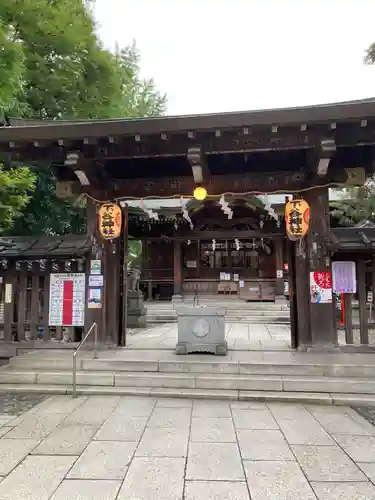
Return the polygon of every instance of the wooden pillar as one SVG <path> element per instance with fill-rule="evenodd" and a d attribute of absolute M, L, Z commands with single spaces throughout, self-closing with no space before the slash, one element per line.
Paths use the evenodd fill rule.
<path fill-rule="evenodd" d="M 106 342 L 111 343 L 118 343 L 119 339 L 119 318 L 121 306 L 120 287 L 120 249 L 119 245 L 120 241 L 117 240 L 112 242 L 106 242 L 104 246 L 105 252 L 105 264 L 104 268 L 105 278 L 105 285 L 104 296 L 106 300 L 105 305 Z"/>
<path fill-rule="evenodd" d="M 50 275 L 52 271 L 52 262 L 47 260 L 44 272 L 44 289 L 43 293 L 44 297 L 43 312 L 43 340 L 48 342 L 51 338 L 51 333 L 49 323 L 49 309 L 50 305 L 49 301 L 50 289 Z"/>
<path fill-rule="evenodd" d="M 288 287 L 289 303 L 291 334 L 291 347 L 295 349 L 298 347 L 298 327 L 297 306 L 297 302 L 295 282 L 295 262 L 293 252 L 293 242 L 287 239 L 286 244 L 286 259 L 288 263 Z"/>
<path fill-rule="evenodd" d="M 87 200 L 87 232 L 92 240 L 92 246 L 91 251 L 87 257 L 86 270 L 86 303 L 85 326 L 85 332 L 87 332 L 94 322 L 97 324 L 99 342 L 104 343 L 106 336 L 106 330 L 103 319 L 103 307 L 105 298 L 103 288 L 102 291 L 102 299 L 101 308 L 88 308 L 89 290 L 89 278 L 91 270 L 91 261 L 93 260 L 100 261 L 101 273 L 103 275 L 104 267 L 104 260 L 103 247 L 98 228 L 98 216 L 97 218 L 98 208 L 97 203 L 89 198 Z"/>
<path fill-rule="evenodd" d="M 327 242 L 330 237 L 329 204 L 328 190 L 327 186 L 306 191 L 304 197 L 308 202 L 310 206 L 310 224 L 309 235 L 307 239 L 308 249 L 310 297 L 311 336 L 312 346 L 330 348 L 338 345 L 338 340 L 336 327 L 335 308 L 334 298 L 332 292 L 332 267 L 330 251 L 327 247 Z M 313 278 L 316 281 L 326 284 L 331 283 L 331 293 L 327 292 L 325 295 L 315 293 Z"/>
<path fill-rule="evenodd" d="M 197 240 L 197 253 L 196 260 L 197 258 L 196 276 L 198 278 L 200 278 L 200 271 L 201 257 L 201 253 L 200 240 Z"/>
<path fill-rule="evenodd" d="M 345 293 L 344 296 L 344 318 L 345 334 L 345 338 L 346 344 L 350 344 L 349 345 L 354 343 L 353 331 L 352 310 L 352 294 L 350 293 Z"/>
<path fill-rule="evenodd" d="M 6 271 L 5 286 L 4 314 L 4 341 L 9 342 L 13 340 L 12 336 L 14 317 L 15 299 L 17 291 L 17 280 L 16 265 L 15 261 L 9 261 L 8 266 Z"/>
<path fill-rule="evenodd" d="M 153 290 L 152 285 L 152 281 L 150 278 L 148 281 L 148 288 L 147 299 L 148 301 L 152 301 L 152 292 Z"/>
<path fill-rule="evenodd" d="M 363 258 L 358 261 L 357 267 L 358 283 L 359 314 L 360 328 L 360 343 L 365 345 L 369 344 L 368 317 L 367 304 L 366 281 L 366 263 Z"/>
<path fill-rule="evenodd" d="M 294 278 L 295 286 L 295 309 L 297 317 L 297 347 L 302 350 L 311 346 L 312 344 L 312 337 L 310 321 L 310 308 L 309 285 L 309 276 L 308 259 L 305 241 L 302 245 L 298 242 L 296 243 L 292 243 L 292 253 Z"/>
<path fill-rule="evenodd" d="M 174 243 L 174 298 L 181 297 L 182 291 L 182 286 L 181 251 L 181 241 L 175 238 Z"/>
<path fill-rule="evenodd" d="M 284 238 L 282 237 L 276 237 L 274 242 L 275 246 L 275 250 L 276 272 L 276 284 L 275 291 L 276 299 L 283 298 L 284 294 L 284 254 L 283 250 Z"/>
<path fill-rule="evenodd" d="M 28 270 L 28 263 L 23 261 L 20 265 L 19 278 L 19 286 L 18 303 L 17 326 L 17 331 L 18 341 L 25 341 L 25 328 L 27 308 L 27 292 Z M 49 295 L 49 289 L 48 292 Z"/>
<path fill-rule="evenodd" d="M 227 266 L 231 272 L 231 279 L 233 278 L 232 273 L 233 269 L 232 264 L 232 241 L 230 240 L 226 240 L 225 249 L 226 247 L 227 255 L 227 262 L 228 266 Z"/>
<path fill-rule="evenodd" d="M 31 269 L 31 280 L 32 284 L 31 291 L 31 302 L 30 325 L 30 336 L 31 340 L 36 340 L 37 338 L 39 322 L 39 294 L 40 272 L 40 262 L 33 262 Z"/>

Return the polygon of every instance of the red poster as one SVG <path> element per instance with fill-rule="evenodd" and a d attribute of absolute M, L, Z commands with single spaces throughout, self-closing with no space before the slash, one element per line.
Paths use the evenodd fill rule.
<path fill-rule="evenodd" d="M 73 321 L 73 280 L 64 280 L 63 285 L 63 293 L 62 316 L 62 324 L 68 326 L 72 325 Z"/>
<path fill-rule="evenodd" d="M 326 271 L 324 272 L 314 272 L 314 278 L 315 282 L 320 288 L 325 289 L 331 289 L 332 287 L 331 275 L 330 272 Z"/>

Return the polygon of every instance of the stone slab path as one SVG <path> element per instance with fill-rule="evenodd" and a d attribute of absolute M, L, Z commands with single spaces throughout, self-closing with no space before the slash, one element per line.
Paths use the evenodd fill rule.
<path fill-rule="evenodd" d="M 174 399 L 160 399 L 107 396 L 96 396 L 73 399 L 67 396 L 53 396 L 22 412 L 14 412 L 1 407 L 0 424 L 0 500 L 269 500 L 375 500 L 375 427 L 349 407 L 316 406 Z"/>

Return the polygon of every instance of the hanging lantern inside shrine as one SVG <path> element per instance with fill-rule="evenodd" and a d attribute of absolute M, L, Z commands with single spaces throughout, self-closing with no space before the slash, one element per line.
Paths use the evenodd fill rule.
<path fill-rule="evenodd" d="M 121 208 L 117 204 L 111 203 L 107 203 L 100 206 L 98 217 L 99 229 L 100 233 L 104 239 L 114 239 L 120 236 L 121 231 L 122 219 L 122 213 Z"/>
<path fill-rule="evenodd" d="M 309 227 L 310 209 L 308 204 L 305 200 L 301 199 L 295 199 L 287 202 L 285 206 L 285 217 L 286 229 L 287 235 L 290 240 L 296 240 L 303 237 L 307 234 Z"/>

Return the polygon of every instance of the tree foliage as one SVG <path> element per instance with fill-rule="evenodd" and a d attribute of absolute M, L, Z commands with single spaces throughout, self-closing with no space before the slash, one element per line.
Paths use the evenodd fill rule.
<path fill-rule="evenodd" d="M 21 214 L 23 209 L 27 204 L 31 194 L 35 187 L 35 177 L 27 167 L 11 168 L 7 168 L 0 162 L 0 234 L 3 234 L 8 228 L 12 227 L 15 218 Z"/>
<path fill-rule="evenodd" d="M 375 223 L 375 180 L 373 177 L 368 179 L 364 185 L 359 187 L 353 187 L 346 189 L 340 190 L 342 194 L 342 199 L 334 202 L 330 202 L 331 210 L 331 216 L 338 225 L 343 226 L 354 226 L 362 223 L 369 222 Z"/>
<path fill-rule="evenodd" d="M 31 167 L 30 171 L 35 175 L 36 183 L 34 192 L 26 208 L 19 217 L 16 218 L 10 232 L 16 235 L 33 235 L 42 233 L 54 235 L 59 234 L 75 234 L 84 232 L 86 227 L 85 220 L 85 209 L 78 205 L 73 205 L 67 201 L 60 199 L 55 196 L 55 183 L 49 168 L 41 166 L 42 167 Z"/>
<path fill-rule="evenodd" d="M 371 65 L 375 63 L 375 43 L 374 43 L 370 45 L 370 46 L 366 51 L 364 59 L 365 63 Z"/>
<path fill-rule="evenodd" d="M 95 31 L 95 22 L 91 11 L 82 0 L 0 0 L 0 113 L 10 116 L 22 116 L 28 118 L 57 120 L 61 119 L 116 118 L 159 115 L 165 112 L 166 98 L 157 91 L 154 82 L 140 78 L 140 56 L 135 44 L 112 53 L 103 47 Z M 54 194 L 55 181 L 51 173 L 39 164 L 33 170 L 37 177 L 36 188 L 30 203 L 25 209 L 21 219 L 17 220 L 13 232 L 19 234 L 56 233 L 61 234 L 78 231 L 84 227 L 84 215 L 82 210 L 58 199 Z"/>

